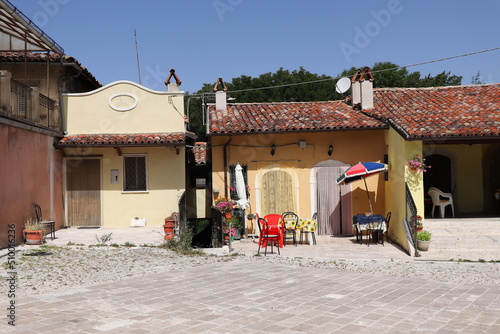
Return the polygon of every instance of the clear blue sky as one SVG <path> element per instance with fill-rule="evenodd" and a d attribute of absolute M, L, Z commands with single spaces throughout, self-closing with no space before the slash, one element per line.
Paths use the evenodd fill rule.
<path fill-rule="evenodd" d="M 274 72 L 280 68 L 295 70 L 301 66 L 313 73 L 337 76 L 345 69 L 352 67 L 372 66 L 375 62 L 389 61 L 402 66 L 483 50 L 500 47 L 500 0 L 467 1 L 463 0 L 372 0 L 345 1 L 320 0 L 107 0 L 9 0 L 65 49 L 66 54 L 74 57 L 104 84 L 119 80 L 139 82 L 134 37 L 134 28 L 137 34 L 142 85 L 152 89 L 165 90 L 164 81 L 172 67 L 183 82 L 180 88 L 193 94 L 204 83 L 214 83 L 219 76 L 229 83 L 232 78 L 247 75 L 255 77 L 263 73 Z M 500 82 L 500 50 L 409 68 L 408 70 L 434 75 L 444 71 L 463 76 L 462 84 L 471 84 L 471 78 L 479 72 L 486 83 Z"/>

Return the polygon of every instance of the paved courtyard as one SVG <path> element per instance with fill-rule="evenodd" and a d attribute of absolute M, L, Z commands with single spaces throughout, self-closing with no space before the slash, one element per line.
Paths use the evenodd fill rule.
<path fill-rule="evenodd" d="M 402 278 L 384 275 L 357 273 L 312 267 L 300 267 L 262 261 L 253 261 L 247 257 L 239 257 L 232 261 L 215 263 L 101 284 L 83 286 L 75 290 L 18 298 L 16 302 L 17 318 L 14 332 L 5 319 L 0 328 L 1 333 L 225 333 L 490 333 L 500 333 L 500 286 L 440 282 L 418 278 Z M 428 220 L 425 227 L 433 232 L 433 241 L 429 252 L 423 252 L 420 258 L 411 257 L 391 244 L 369 246 L 356 244 L 354 238 L 319 237 L 317 246 L 304 245 L 283 247 L 280 256 L 295 257 L 330 258 L 330 260 L 367 258 L 418 261 L 461 259 L 478 260 L 500 260 L 498 242 L 500 237 L 497 219 Z M 161 230 L 154 228 L 110 230 L 68 229 L 57 231 L 57 239 L 48 243 L 65 245 L 70 241 L 76 243 L 96 243 L 96 235 L 112 232 L 114 236 L 113 242 L 122 243 L 128 241 L 136 244 L 161 242 Z M 256 251 L 256 244 L 251 242 L 234 242 L 235 251 L 251 254 Z"/>

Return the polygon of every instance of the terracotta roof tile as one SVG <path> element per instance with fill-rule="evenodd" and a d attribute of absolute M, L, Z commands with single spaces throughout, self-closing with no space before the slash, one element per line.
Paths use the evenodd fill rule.
<path fill-rule="evenodd" d="M 343 101 L 229 104 L 226 110 L 216 110 L 214 105 L 209 107 L 209 135 L 257 133 L 272 133 L 292 131 L 325 131 L 371 129 L 387 129 L 389 124 L 396 128 L 406 139 L 460 139 L 464 138 L 485 139 L 498 139 L 500 135 L 500 84 L 457 86 L 426 88 L 386 88 L 374 90 L 374 109 L 366 110 L 362 112 L 355 110 Z"/>
<path fill-rule="evenodd" d="M 101 87 L 102 85 L 80 62 L 71 56 L 63 55 L 63 63 L 73 63 L 80 67 L 84 75 L 97 87 Z M 0 52 L 0 62 L 24 62 L 25 58 L 25 52 L 20 52 L 10 51 L 8 52 Z M 47 62 L 47 53 L 31 52 L 26 52 L 26 62 Z M 61 61 L 59 55 L 52 52 L 49 56 L 49 63 L 58 63 Z"/>
<path fill-rule="evenodd" d="M 209 107 L 209 135 L 256 133 L 271 133 L 292 131 L 297 132 L 328 131 L 358 129 L 382 129 L 389 128 L 386 124 L 355 110 L 343 101 L 327 101 L 325 102 L 295 102 L 227 104 L 227 110 L 216 110 L 214 105 Z"/>
<path fill-rule="evenodd" d="M 375 108 L 364 112 L 368 115 L 392 124 L 408 139 L 415 139 L 436 138 L 451 139 L 477 137 L 495 137 L 500 136 L 500 84 L 456 86 L 430 88 L 405 88 L 375 89 L 374 94 L 374 102 Z"/>
<path fill-rule="evenodd" d="M 173 132 L 171 133 L 150 133 L 128 134 L 84 134 L 66 135 L 55 145 L 62 148 L 67 147 L 76 147 L 101 146 L 106 147 L 129 146 L 157 146 L 180 145 L 184 145 L 186 137 L 191 135 L 189 133 L 179 132 Z"/>
<path fill-rule="evenodd" d="M 198 165 L 206 165 L 209 161 L 210 163 L 210 156 L 209 149 L 206 142 L 196 142 L 192 149 L 194 156 L 195 163 Z"/>

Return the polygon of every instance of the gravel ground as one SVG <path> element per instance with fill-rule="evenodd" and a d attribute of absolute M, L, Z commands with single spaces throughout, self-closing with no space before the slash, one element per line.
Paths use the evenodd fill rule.
<path fill-rule="evenodd" d="M 17 278 L 17 296 L 47 293 L 75 288 L 150 274 L 182 269 L 214 262 L 231 261 L 268 261 L 292 266 L 313 267 L 379 275 L 420 278 L 445 282 L 453 282 L 500 286 L 500 262 L 490 262 L 424 261 L 415 259 L 402 261 L 392 260 L 323 260 L 272 256 L 264 257 L 239 255 L 235 254 L 222 256 L 208 255 L 196 255 L 192 256 L 180 255 L 166 249 L 154 247 L 111 247 L 65 246 L 61 247 L 50 246 L 37 249 L 21 250 L 16 253 L 14 267 L 10 269 L 5 261 L 9 260 L 6 256 L 0 259 L 2 263 L 0 287 L 1 291 L 7 291 L 9 272 L 15 271 Z"/>

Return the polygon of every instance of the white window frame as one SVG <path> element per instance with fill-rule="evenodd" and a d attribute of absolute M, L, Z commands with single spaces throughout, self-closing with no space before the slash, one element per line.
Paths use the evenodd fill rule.
<path fill-rule="evenodd" d="M 130 193 L 141 193 L 148 192 L 148 163 L 147 154 L 123 154 L 122 164 L 123 166 L 122 180 L 123 186 L 123 192 Z M 143 190 L 127 190 L 127 183 L 126 185 L 127 173 L 126 166 L 125 162 L 126 158 L 130 158 L 132 157 L 140 157 L 144 158 L 145 164 L 145 189 Z"/>

